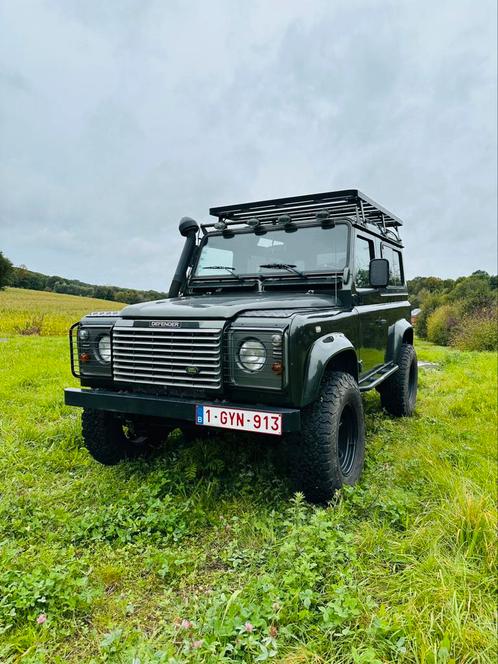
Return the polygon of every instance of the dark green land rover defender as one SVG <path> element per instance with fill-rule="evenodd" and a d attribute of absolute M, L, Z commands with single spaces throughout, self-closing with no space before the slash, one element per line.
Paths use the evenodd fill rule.
<path fill-rule="evenodd" d="M 404 274 L 399 219 L 356 189 L 211 208 L 215 222 L 199 226 L 193 219 L 183 217 L 178 228 L 186 240 L 167 299 L 128 306 L 120 312 L 91 313 L 70 329 L 72 370 L 81 380 L 82 389 L 65 389 L 65 404 L 82 407 L 83 438 L 94 459 L 108 465 L 149 452 L 178 426 L 189 438 L 227 429 L 278 437 L 286 453 L 295 489 L 303 491 L 309 501 L 326 502 L 338 487 L 358 481 L 364 462 L 364 422 L 361 391 L 377 388 L 385 409 L 394 416 L 409 416 L 414 412 L 417 390 L 417 365 Z"/>

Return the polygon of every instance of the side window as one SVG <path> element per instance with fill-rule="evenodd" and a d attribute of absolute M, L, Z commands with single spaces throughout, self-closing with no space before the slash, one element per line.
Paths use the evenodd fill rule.
<path fill-rule="evenodd" d="M 371 258 L 373 258 L 373 242 L 363 237 L 356 237 L 355 254 L 355 282 L 357 287 L 369 287 L 369 266 Z"/>
<path fill-rule="evenodd" d="M 404 282 L 401 253 L 393 248 L 386 245 L 382 245 L 382 256 L 389 261 L 390 270 L 389 285 L 392 286 L 401 286 Z"/>

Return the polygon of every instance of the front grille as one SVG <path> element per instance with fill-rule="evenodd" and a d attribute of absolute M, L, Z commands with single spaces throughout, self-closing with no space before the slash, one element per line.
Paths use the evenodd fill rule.
<path fill-rule="evenodd" d="M 115 326 L 113 330 L 112 346 L 113 350 L 113 378 L 118 381 L 176 387 L 215 389 L 221 388 L 221 340 L 222 330 L 215 328 L 147 328 Z"/>

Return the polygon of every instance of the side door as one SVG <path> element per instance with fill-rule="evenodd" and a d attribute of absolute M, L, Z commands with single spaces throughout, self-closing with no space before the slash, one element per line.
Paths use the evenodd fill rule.
<path fill-rule="evenodd" d="M 375 243 L 373 237 L 357 232 L 355 239 L 355 266 L 354 275 L 355 303 L 359 315 L 360 337 L 360 344 L 359 353 L 361 365 L 361 375 L 365 375 L 376 370 L 385 363 L 386 350 L 388 342 L 388 335 L 389 319 L 384 310 L 385 300 L 382 296 L 386 289 L 371 288 L 369 281 L 369 268 L 370 260 L 375 257 Z"/>
<path fill-rule="evenodd" d="M 389 262 L 390 274 L 388 287 L 383 291 L 382 298 L 385 304 L 384 309 L 389 328 L 402 318 L 408 318 L 409 314 L 409 306 L 407 300 L 407 293 L 404 275 L 402 255 L 400 249 L 384 242 L 381 242 L 381 257 L 386 258 Z"/>

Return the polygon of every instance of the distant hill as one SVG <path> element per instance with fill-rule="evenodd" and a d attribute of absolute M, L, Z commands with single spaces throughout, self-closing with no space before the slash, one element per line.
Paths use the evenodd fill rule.
<path fill-rule="evenodd" d="M 57 293 L 7 287 L 0 291 L 0 337 L 17 335 L 32 336 L 60 336 L 67 335 L 70 326 L 87 314 L 94 311 L 120 310 L 124 305 L 116 302 Z"/>
<path fill-rule="evenodd" d="M 145 291 L 114 286 L 89 284 L 78 280 L 53 275 L 51 276 L 32 271 L 24 266 L 14 267 L 9 282 L 12 287 L 87 297 L 130 304 L 134 303 L 166 298 L 168 293 L 151 290 Z"/>

